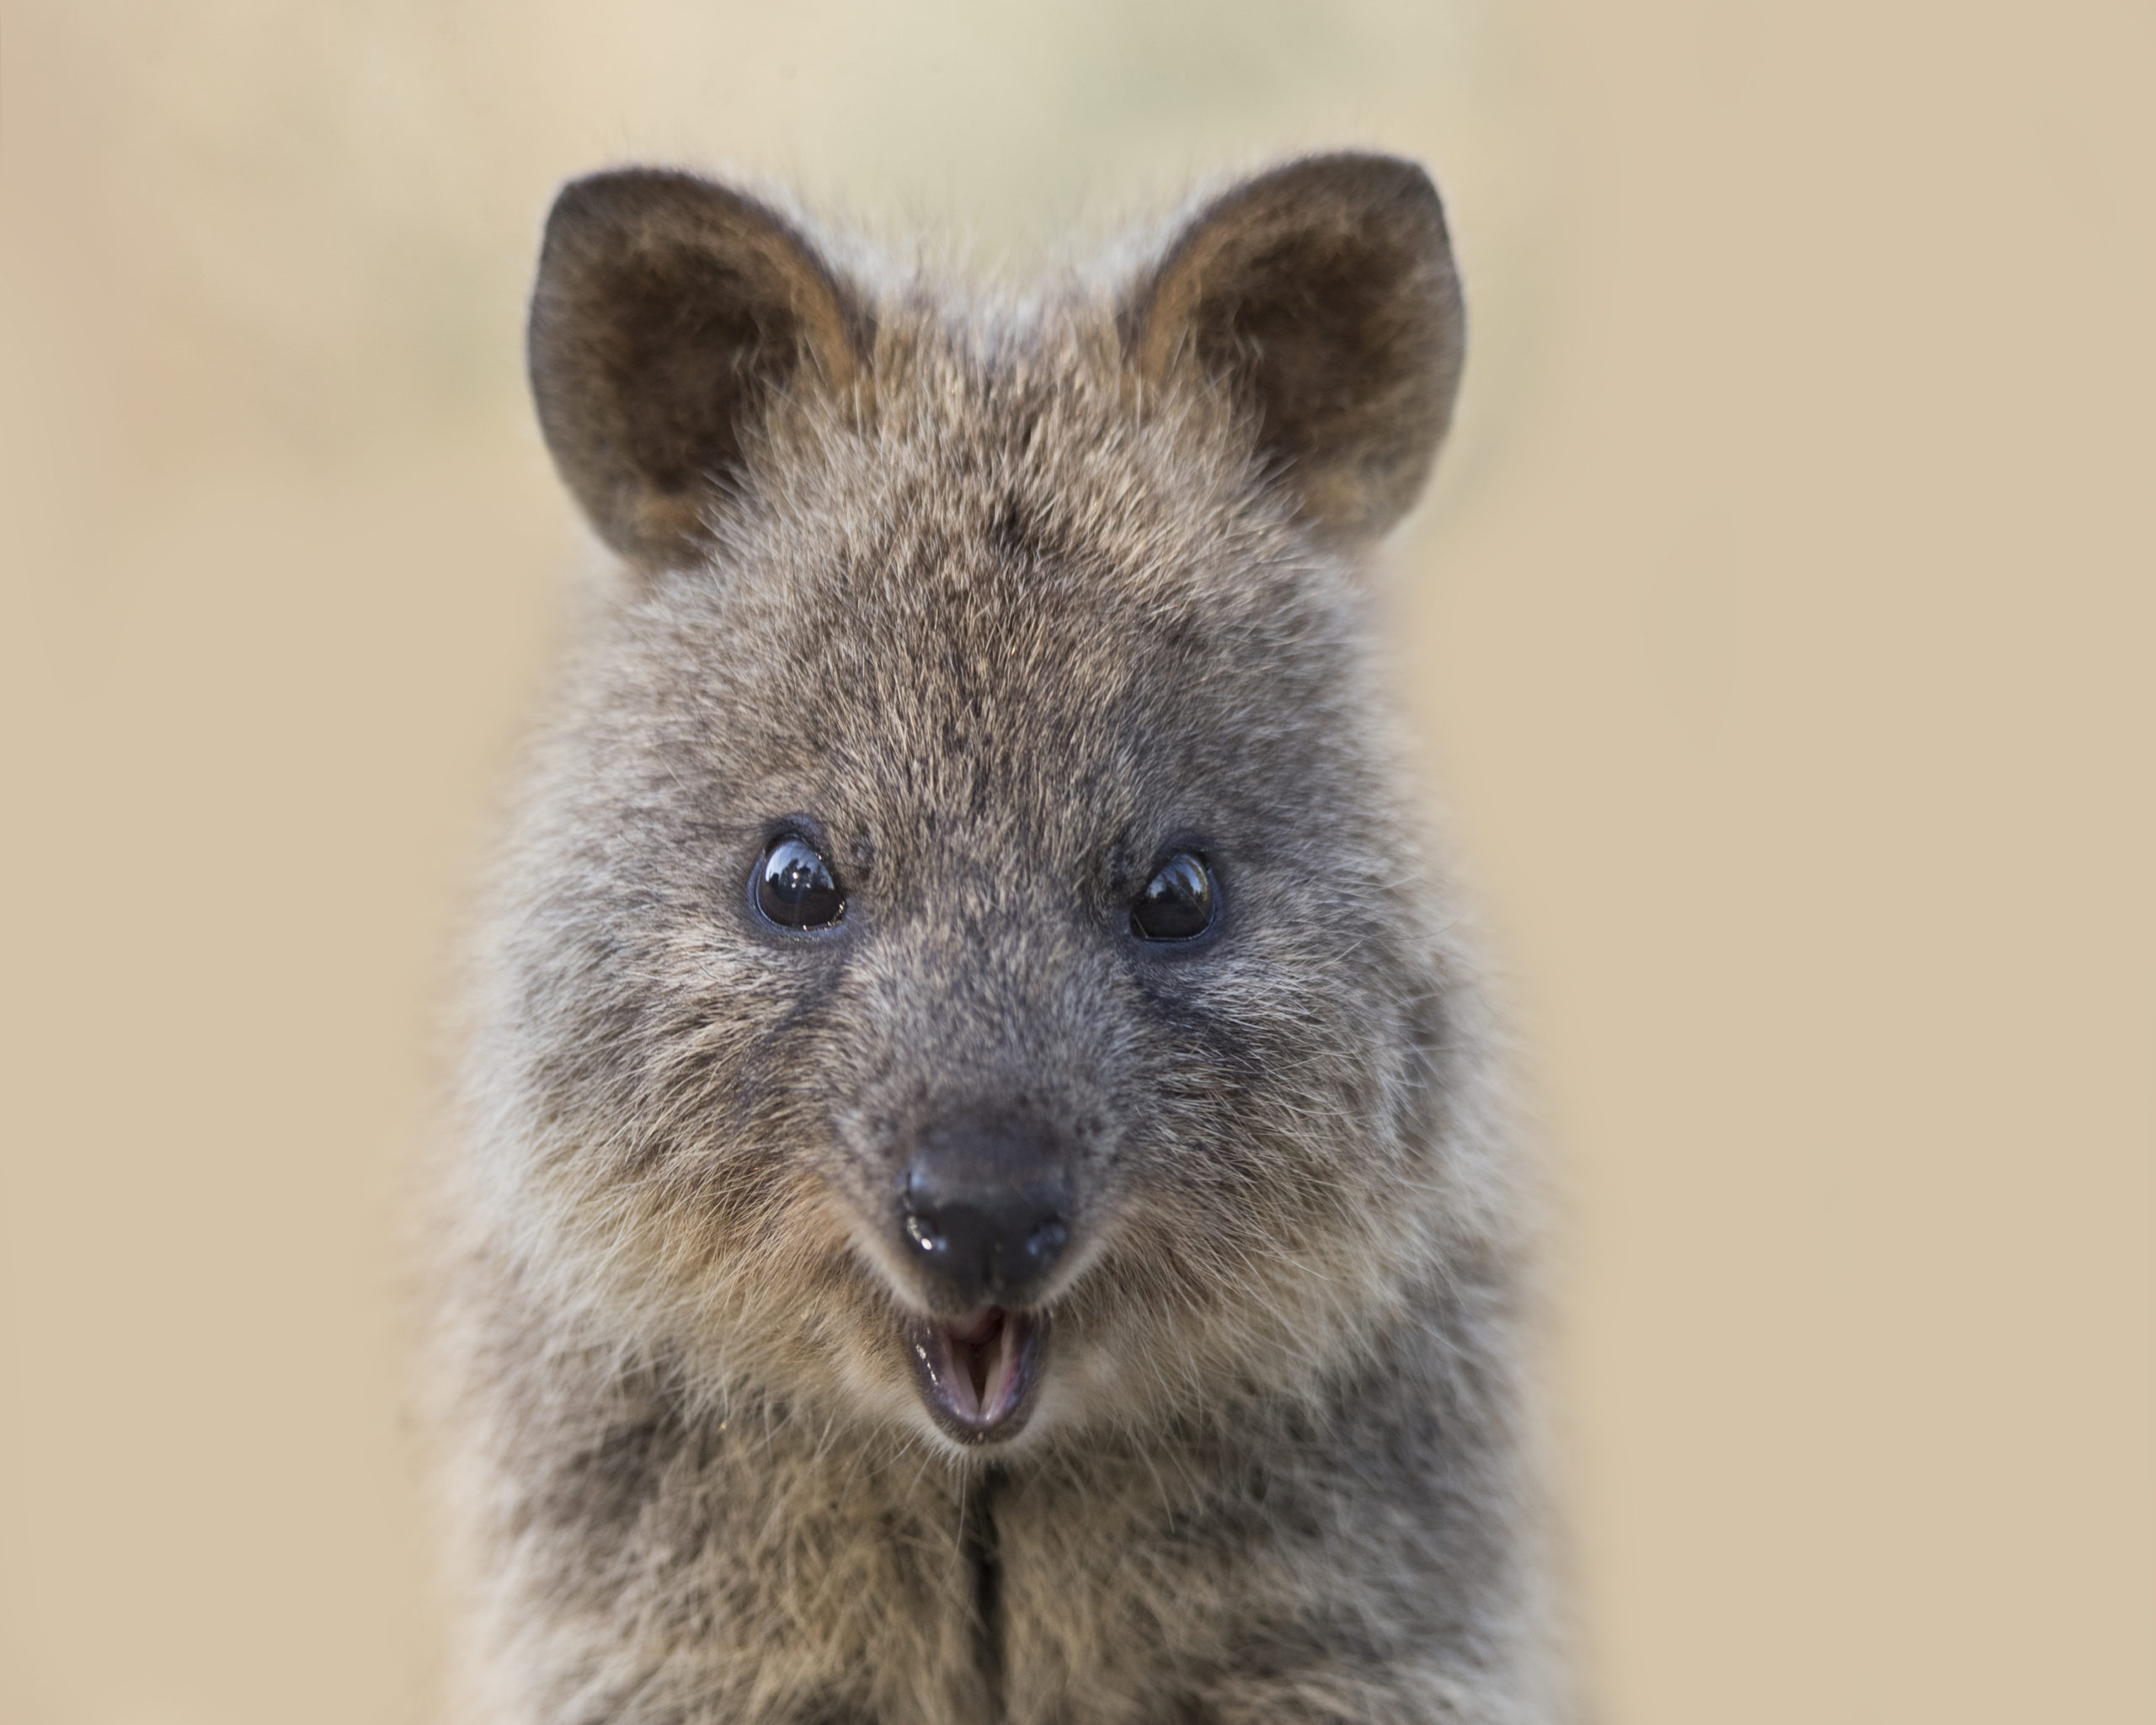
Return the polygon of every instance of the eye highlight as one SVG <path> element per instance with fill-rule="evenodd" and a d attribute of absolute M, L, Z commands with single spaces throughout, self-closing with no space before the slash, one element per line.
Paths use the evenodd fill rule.
<path fill-rule="evenodd" d="M 1212 927 L 1218 915 L 1219 896 L 1215 880 L 1204 859 L 1190 852 L 1178 852 L 1168 858 L 1152 877 L 1131 908 L 1130 931 L 1139 938 L 1156 943 L 1193 941 Z"/>
<path fill-rule="evenodd" d="M 789 932 L 813 932 L 835 926 L 844 916 L 846 901 L 825 858 L 808 842 L 797 834 L 783 834 L 773 839 L 763 852 L 752 876 L 752 896 L 758 911 L 771 923 Z"/>

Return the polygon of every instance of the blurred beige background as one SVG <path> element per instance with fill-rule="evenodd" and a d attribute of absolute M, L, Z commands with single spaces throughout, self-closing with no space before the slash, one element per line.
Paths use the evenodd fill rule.
<path fill-rule="evenodd" d="M 536 697 L 583 542 L 528 420 L 519 324 L 537 223 L 558 177 L 626 156 L 744 164 L 885 231 L 960 233 L 985 265 L 1026 266 L 1061 232 L 1173 194 L 1191 171 L 1314 142 L 1369 142 L 1424 156 L 1446 187 L 1472 296 L 1476 344 L 1461 424 L 1438 490 L 1395 550 L 1396 637 L 1417 722 L 1516 981 L 1567 1213 L 1555 1370 L 1590 1672 L 1608 1725 L 2156 1718 L 2156 543 L 2151 541 L 2156 17 L 2145 5 L 1438 0 L 733 4 L 686 0 L 8 0 L 0 12 L 0 374 L 7 990 L 0 1159 L 0 1711 L 35 1725 L 330 1725 L 421 1718 L 435 1659 L 423 1522 L 399 1429 L 392 1239 L 401 1173 L 427 1122 L 439 980 L 508 750 Z"/>

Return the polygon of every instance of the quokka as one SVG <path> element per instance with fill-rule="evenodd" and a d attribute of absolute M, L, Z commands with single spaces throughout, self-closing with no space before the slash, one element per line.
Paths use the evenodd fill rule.
<path fill-rule="evenodd" d="M 477 943 L 455 1150 L 439 1186 L 432 1383 L 462 1591 L 459 1717 L 501 1725 L 1258 1725 L 1258 1722 L 1548 1722 L 1562 1715 L 1524 1386 L 1527 1222 L 1489 1014 L 1450 891 L 1428 860 L 1375 688 L 1367 553 L 1419 494 L 1448 424 L 1463 357 L 1463 308 L 1439 197 L 1418 166 L 1374 154 L 1295 159 L 1200 204 L 1156 244 L 1009 302 L 836 253 L 795 215 L 700 177 L 632 168 L 570 184 L 548 220 L 528 333 L 538 416 L 560 473 L 622 567 L 592 602 L 551 721 L 535 745 Z"/>

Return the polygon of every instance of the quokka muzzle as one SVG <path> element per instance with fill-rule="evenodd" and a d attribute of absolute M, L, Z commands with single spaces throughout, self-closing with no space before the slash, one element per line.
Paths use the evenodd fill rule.
<path fill-rule="evenodd" d="M 915 1285 L 931 1307 L 930 1316 L 909 1320 L 905 1340 L 928 1410 L 948 1435 L 971 1445 L 1013 1437 L 1025 1423 L 1044 1364 L 1049 1320 L 1039 1306 L 1073 1237 L 1075 1224 L 1075 1146 L 1053 1129 L 1006 1120 L 963 1119 L 932 1126 L 918 1134 L 900 1178 L 893 1217 L 902 1258 L 913 1266 Z"/>

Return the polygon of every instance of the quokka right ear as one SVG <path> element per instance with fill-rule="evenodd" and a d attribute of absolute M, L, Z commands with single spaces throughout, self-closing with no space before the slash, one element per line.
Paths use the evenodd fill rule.
<path fill-rule="evenodd" d="M 528 361 L 541 425 L 557 467 L 600 536 L 627 558 L 655 567 L 695 560 L 708 541 L 710 513 L 740 481 L 748 441 L 776 398 L 798 387 L 848 390 L 865 371 L 873 331 L 872 314 L 807 240 L 773 210 L 732 190 L 681 172 L 633 168 L 593 174 L 563 188 L 548 217 L 528 328 Z"/>

